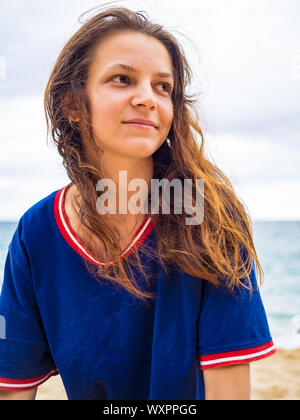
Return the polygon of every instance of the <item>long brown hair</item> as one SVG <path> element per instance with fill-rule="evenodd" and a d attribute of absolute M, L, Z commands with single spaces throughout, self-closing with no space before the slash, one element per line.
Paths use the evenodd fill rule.
<path fill-rule="evenodd" d="M 48 133 L 51 126 L 51 136 L 56 145 L 70 179 L 76 186 L 82 199 L 78 213 L 82 224 L 98 238 L 114 257 L 113 267 L 92 266 L 87 264 L 90 271 L 94 273 L 99 280 L 106 279 L 124 288 L 133 295 L 144 300 L 155 296 L 137 283 L 132 267 L 137 267 L 144 274 L 147 286 L 152 273 L 146 273 L 141 262 L 141 253 L 151 252 L 166 271 L 175 266 L 192 276 L 209 281 L 217 285 L 226 284 L 231 290 L 240 285 L 251 288 L 251 284 L 244 281 L 249 275 L 254 260 L 261 281 L 264 274 L 257 256 L 253 241 L 251 220 L 244 206 L 237 197 L 230 181 L 220 169 L 205 157 L 203 133 L 199 125 L 199 116 L 196 108 L 197 102 L 192 96 L 187 95 L 186 90 L 192 79 L 192 72 L 179 41 L 161 25 L 151 23 L 142 12 L 135 12 L 126 8 L 112 7 L 98 13 L 84 23 L 80 29 L 71 37 L 62 50 L 54 66 L 45 90 L 44 103 Z M 99 196 L 94 183 L 101 178 L 101 173 L 86 158 L 82 140 L 83 134 L 95 147 L 90 116 L 90 106 L 85 90 L 88 70 L 94 57 L 95 50 L 104 39 L 121 31 L 134 31 L 156 38 L 166 47 L 172 60 L 175 82 L 172 98 L 174 109 L 174 117 L 168 138 L 153 155 L 154 169 L 153 178 L 172 180 L 176 178 L 181 180 L 188 179 L 193 180 L 193 205 L 195 200 L 196 179 L 204 180 L 204 218 L 202 223 L 197 225 L 186 225 L 185 220 L 186 214 L 162 214 L 162 197 L 159 198 L 159 213 L 155 218 L 155 228 L 157 239 L 156 250 L 142 246 L 126 260 L 122 259 L 118 232 L 102 222 L 101 216 L 96 209 L 96 202 Z M 150 209 L 151 192 L 148 197 Z"/>

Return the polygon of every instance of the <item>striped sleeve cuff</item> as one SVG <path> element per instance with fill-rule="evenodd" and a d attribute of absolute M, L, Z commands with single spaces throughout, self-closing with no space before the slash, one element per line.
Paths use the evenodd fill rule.
<path fill-rule="evenodd" d="M 55 375 L 59 374 L 59 373 L 58 369 L 54 368 L 53 369 L 49 371 L 41 376 L 29 379 L 13 379 L 0 377 L 0 390 L 16 391 L 21 390 L 29 390 L 34 388 L 40 385 L 52 376 Z"/>
<path fill-rule="evenodd" d="M 200 355 L 200 366 L 202 370 L 204 369 L 220 367 L 225 366 L 252 362 L 269 356 L 277 352 L 272 341 L 262 345 L 241 350 L 232 351 L 213 354 L 205 355 Z"/>

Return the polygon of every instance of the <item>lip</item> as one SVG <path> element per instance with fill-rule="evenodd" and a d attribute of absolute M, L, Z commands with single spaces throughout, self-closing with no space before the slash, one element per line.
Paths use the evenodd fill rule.
<path fill-rule="evenodd" d="M 132 120 L 124 121 L 125 124 L 135 125 L 133 126 L 142 127 L 140 126 L 148 127 L 157 128 L 157 126 L 153 121 L 144 119 L 130 119 Z"/>
<path fill-rule="evenodd" d="M 134 128 L 136 128 L 149 131 L 150 130 L 154 130 L 155 128 L 155 127 L 148 125 L 137 123 L 124 123 L 128 126 Z"/>

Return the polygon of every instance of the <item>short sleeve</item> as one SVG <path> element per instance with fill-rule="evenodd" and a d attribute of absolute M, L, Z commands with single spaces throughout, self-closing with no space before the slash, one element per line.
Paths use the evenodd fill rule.
<path fill-rule="evenodd" d="M 276 352 L 269 329 L 266 315 L 256 278 L 255 269 L 255 261 L 253 261 L 251 272 L 248 278 L 243 282 L 249 286 L 249 280 L 252 286 L 252 291 L 242 286 L 237 288 L 232 292 L 224 287 L 217 287 L 207 281 L 203 281 L 202 302 L 197 327 L 198 336 L 197 341 L 200 358 L 200 365 L 201 369 L 205 369 L 237 364 L 248 363 L 271 355 Z"/>
<path fill-rule="evenodd" d="M 33 287 L 29 262 L 24 249 L 20 236 L 21 223 L 20 222 L 10 245 L 5 262 L 4 271 L 4 277 L 1 291 L 0 300 L 1 331 L 0 338 L 0 390 L 22 390 L 31 389 L 36 387 L 48 379 L 49 377 L 58 373 L 50 353 L 40 317 Z"/>

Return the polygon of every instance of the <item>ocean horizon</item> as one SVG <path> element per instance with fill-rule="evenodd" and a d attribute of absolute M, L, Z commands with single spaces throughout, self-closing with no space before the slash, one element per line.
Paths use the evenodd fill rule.
<path fill-rule="evenodd" d="M 271 332 L 275 346 L 279 348 L 291 349 L 300 348 L 300 221 L 252 221 L 254 242 L 258 256 L 264 272 L 264 280 L 260 290 L 267 315 Z M 17 225 L 17 221 L 0 221 L 0 290 L 2 285 L 4 266 L 8 248 L 10 242 Z"/>

